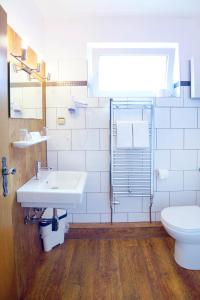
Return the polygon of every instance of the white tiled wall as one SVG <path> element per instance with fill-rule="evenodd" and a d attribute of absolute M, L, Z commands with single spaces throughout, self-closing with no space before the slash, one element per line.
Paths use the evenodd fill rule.
<path fill-rule="evenodd" d="M 110 222 L 109 195 L 109 166 L 110 162 L 109 149 L 109 98 L 87 98 L 87 87 L 64 87 L 47 87 L 47 124 L 51 138 L 48 143 L 48 162 L 54 169 L 65 170 L 84 170 L 88 172 L 88 179 L 83 203 L 73 210 L 69 210 L 69 219 L 73 222 Z M 185 205 L 200 204 L 200 174 L 198 170 L 200 166 L 200 100 L 191 100 L 189 96 L 189 87 L 183 87 L 181 98 L 155 98 L 155 149 L 154 153 L 155 163 L 155 169 L 164 168 L 169 169 L 169 177 L 164 180 L 160 180 L 155 177 L 154 203 L 152 209 L 152 216 L 154 220 L 160 220 L 160 210 L 170 205 Z M 127 222 L 148 221 L 149 200 L 140 198 L 135 199 L 125 198 L 115 208 L 113 219 L 116 222 Z M 54 62 L 55 80 L 86 80 L 86 65 L 82 60 L 68 62 Z M 68 108 L 71 104 L 71 96 L 88 103 L 88 109 L 80 108 L 75 115 L 68 113 Z M 57 125 L 57 117 L 64 117 L 66 121 L 64 125 Z M 127 118 L 132 118 L 127 110 Z"/>

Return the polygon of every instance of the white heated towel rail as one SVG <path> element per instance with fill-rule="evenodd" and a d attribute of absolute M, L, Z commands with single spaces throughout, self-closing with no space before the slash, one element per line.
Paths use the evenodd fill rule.
<path fill-rule="evenodd" d="M 110 136 L 111 154 L 111 174 L 110 178 L 111 182 L 111 204 L 110 202 L 111 210 L 111 221 L 112 223 L 113 212 L 116 205 L 123 201 L 124 197 L 131 197 L 134 202 L 134 197 L 149 198 L 149 219 L 151 223 L 151 210 L 153 202 L 153 148 L 154 132 L 153 128 L 154 112 L 154 108 L 153 101 L 136 101 L 136 99 L 132 100 L 118 100 L 110 99 L 110 124 L 111 132 Z M 117 149 L 117 121 L 135 121 L 137 120 L 143 120 L 148 121 L 149 127 L 149 147 L 147 148 Z"/>

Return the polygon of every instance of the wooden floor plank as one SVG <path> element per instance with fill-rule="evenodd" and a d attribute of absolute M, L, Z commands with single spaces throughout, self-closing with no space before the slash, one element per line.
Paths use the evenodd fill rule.
<path fill-rule="evenodd" d="M 185 270 L 176 264 L 173 257 L 174 245 L 174 241 L 169 237 L 160 238 L 130 239 L 120 239 L 68 240 L 61 246 L 42 256 L 37 272 L 33 275 L 26 292 L 21 299 L 25 300 L 121 300 L 196 300 L 200 299 L 200 271 Z"/>
<path fill-rule="evenodd" d="M 160 238 L 155 245 L 153 240 L 149 241 L 146 240 L 141 246 L 143 249 L 144 257 L 148 271 L 150 281 L 154 285 L 153 289 L 155 293 L 154 297 L 158 299 L 182 299 L 179 294 L 180 292 L 183 297 L 182 288 L 179 284 L 179 279 L 174 271 L 170 260 L 170 256 L 166 251 L 166 246 L 164 245 L 164 250 L 162 246 L 166 243 Z"/>
<path fill-rule="evenodd" d="M 119 245 L 119 257 L 120 263 L 119 267 L 121 276 L 121 282 L 123 293 L 123 299 L 131 300 L 132 299 L 140 299 L 140 290 L 144 288 L 141 283 L 144 282 L 145 278 L 144 279 L 145 275 L 143 272 L 143 263 L 140 259 L 140 250 L 138 247 L 138 241 L 134 240 L 130 240 L 132 241 L 122 241 Z M 149 289 L 145 287 L 144 294 L 145 296 L 147 290 Z M 151 293 L 148 293 L 149 299 L 151 299 Z"/>

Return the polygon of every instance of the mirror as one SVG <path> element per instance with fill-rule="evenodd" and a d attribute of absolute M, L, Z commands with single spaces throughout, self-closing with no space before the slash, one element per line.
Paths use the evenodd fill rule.
<path fill-rule="evenodd" d="M 9 113 L 11 118 L 42 119 L 42 82 L 36 78 L 35 74 L 29 74 L 16 63 L 11 63 L 11 61 L 8 65 L 8 72 L 9 78 L 8 82 L 9 86 Z"/>

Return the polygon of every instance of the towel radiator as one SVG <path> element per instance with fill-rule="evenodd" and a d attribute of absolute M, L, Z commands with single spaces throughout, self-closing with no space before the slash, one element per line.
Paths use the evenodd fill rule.
<path fill-rule="evenodd" d="M 134 197 L 149 198 L 149 220 L 151 223 L 151 212 L 153 201 L 153 159 L 154 129 L 153 125 L 154 115 L 154 109 L 153 100 L 149 101 L 123 100 L 118 100 L 110 99 L 110 136 L 111 164 L 110 168 L 111 170 L 110 174 L 111 190 L 110 200 L 111 216 L 111 224 L 113 220 L 113 212 L 115 208 L 115 205 L 120 204 L 124 197 L 132 197 L 134 202 Z M 138 120 L 143 120 L 148 121 L 149 127 L 149 148 L 147 148 L 117 149 L 117 121 L 135 121 Z"/>

